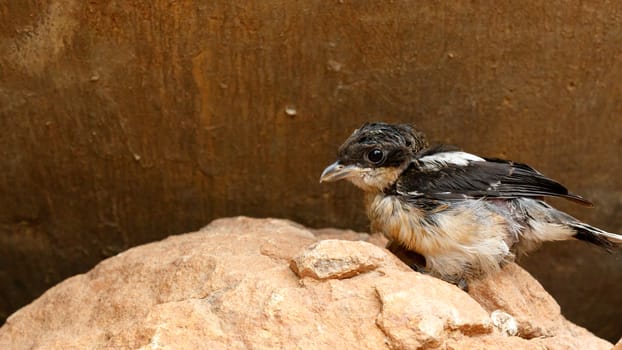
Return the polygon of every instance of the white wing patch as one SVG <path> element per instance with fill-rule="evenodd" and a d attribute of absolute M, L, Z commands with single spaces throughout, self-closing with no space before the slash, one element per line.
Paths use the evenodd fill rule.
<path fill-rule="evenodd" d="M 409 191 L 411 192 L 406 192 L 406 195 L 417 196 L 421 196 L 423 193 L 416 191 Z"/>
<path fill-rule="evenodd" d="M 431 170 L 437 170 L 441 168 L 450 164 L 452 165 L 465 166 L 469 164 L 469 162 L 476 161 L 485 161 L 485 159 L 475 155 L 466 152 L 458 151 L 454 151 L 450 152 L 444 152 L 431 155 L 425 156 L 418 160 L 423 164 L 424 169 Z"/>

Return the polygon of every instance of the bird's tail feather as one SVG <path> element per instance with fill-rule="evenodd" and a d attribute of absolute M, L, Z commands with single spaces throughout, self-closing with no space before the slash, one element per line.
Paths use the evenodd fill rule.
<path fill-rule="evenodd" d="M 567 224 L 571 227 L 576 231 L 575 238 L 581 240 L 600 246 L 606 249 L 611 252 L 611 251 L 615 250 L 616 246 L 622 244 L 622 235 L 611 233 L 597 228 L 584 223 L 576 222 Z"/>

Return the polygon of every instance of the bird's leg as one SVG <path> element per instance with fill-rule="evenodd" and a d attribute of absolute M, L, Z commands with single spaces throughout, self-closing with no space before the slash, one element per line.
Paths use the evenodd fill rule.
<path fill-rule="evenodd" d="M 454 284 L 463 291 L 468 293 L 468 283 L 466 279 L 465 278 L 461 278 L 454 283 Z"/>
<path fill-rule="evenodd" d="M 425 257 L 413 251 L 408 250 L 397 242 L 393 241 L 389 241 L 385 247 L 394 254 L 398 258 L 413 270 L 425 274 L 429 274 L 429 271 L 425 268 L 426 264 Z M 463 291 L 468 292 L 468 282 L 466 278 L 462 277 L 458 278 L 440 278 L 448 282 L 455 285 Z"/>
<path fill-rule="evenodd" d="M 404 247 L 398 243 L 394 241 L 389 241 L 385 247 L 390 251 L 399 259 L 407 265 L 413 270 L 422 273 L 428 273 L 427 269 L 425 268 L 426 264 L 425 257 L 415 252 L 408 250 Z"/>
<path fill-rule="evenodd" d="M 416 263 L 407 263 L 407 264 L 412 270 L 420 273 L 425 274 L 429 273 L 425 268 L 425 267 L 420 265 Z"/>

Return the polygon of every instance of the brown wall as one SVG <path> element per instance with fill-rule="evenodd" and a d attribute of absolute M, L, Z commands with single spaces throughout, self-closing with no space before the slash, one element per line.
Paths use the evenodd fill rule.
<path fill-rule="evenodd" d="M 308 225 L 367 229 L 358 190 L 346 184 L 318 185 L 319 172 L 335 157 L 336 148 L 363 120 L 412 121 L 433 139 L 459 145 L 472 152 L 527 162 L 597 203 L 592 210 L 559 203 L 572 214 L 611 231 L 622 231 L 622 3 L 613 1 L 482 2 L 382 1 L 206 1 L 194 0 L 130 1 L 29 0 L 0 2 L 0 299 L 0 317 L 4 317 L 57 282 L 131 246 L 199 228 L 216 217 L 238 215 L 287 217 Z M 580 245 L 558 243 L 535 255 L 525 263 L 558 298 L 566 315 L 613 341 L 622 335 L 622 259 Z"/>

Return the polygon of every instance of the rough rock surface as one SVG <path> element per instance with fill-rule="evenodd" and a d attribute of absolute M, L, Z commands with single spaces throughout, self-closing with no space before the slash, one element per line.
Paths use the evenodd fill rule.
<path fill-rule="evenodd" d="M 317 349 L 486 349 L 494 348 L 531 349 L 611 349 L 612 345 L 564 319 L 557 304 L 534 279 L 516 265 L 510 265 L 497 275 L 471 285 L 470 295 L 440 280 L 414 272 L 384 249 L 368 242 L 384 243 L 379 237 L 339 230 L 310 230 L 287 220 L 238 218 L 215 220 L 202 230 L 134 248 L 102 262 L 88 273 L 70 278 L 51 289 L 35 301 L 12 315 L 0 330 L 0 349 L 258 349 L 281 348 Z M 515 321 L 515 336 L 507 336 L 508 320 Z M 504 317 L 489 317 L 493 312 Z"/>

